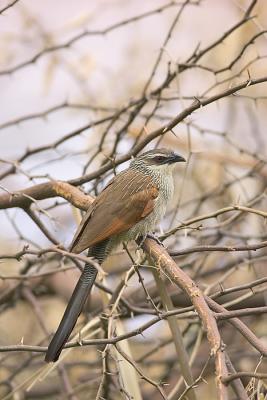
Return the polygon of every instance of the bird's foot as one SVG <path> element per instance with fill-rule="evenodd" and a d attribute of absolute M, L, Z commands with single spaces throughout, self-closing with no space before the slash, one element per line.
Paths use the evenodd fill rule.
<path fill-rule="evenodd" d="M 137 241 L 139 249 L 140 248 L 141 248 L 144 243 L 144 242 L 147 238 L 156 241 L 156 243 L 162 246 L 164 246 L 163 244 L 155 234 L 151 233 L 146 233 L 148 234 L 139 237 Z"/>
<path fill-rule="evenodd" d="M 146 236 L 146 238 L 152 239 L 152 240 L 156 241 L 156 243 L 164 247 L 164 246 L 160 239 L 153 233 L 148 233 Z"/>

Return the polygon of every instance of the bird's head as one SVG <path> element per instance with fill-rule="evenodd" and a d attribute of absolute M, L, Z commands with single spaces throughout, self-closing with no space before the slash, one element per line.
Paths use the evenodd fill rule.
<path fill-rule="evenodd" d="M 161 149 L 156 149 L 145 152 L 140 155 L 131 161 L 130 168 L 138 168 L 148 170 L 155 172 L 170 173 L 174 170 L 173 169 L 177 162 L 186 162 L 185 158 L 171 150 L 163 148 Z"/>

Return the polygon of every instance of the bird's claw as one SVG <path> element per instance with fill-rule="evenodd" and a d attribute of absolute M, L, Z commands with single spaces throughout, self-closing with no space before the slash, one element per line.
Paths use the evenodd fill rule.
<path fill-rule="evenodd" d="M 152 240 L 156 241 L 156 243 L 164 247 L 163 243 L 162 243 L 158 237 L 154 234 L 152 233 L 148 233 L 146 236 L 146 238 L 152 239 Z"/>
<path fill-rule="evenodd" d="M 142 236 L 139 238 L 138 239 L 138 247 L 141 248 L 147 238 L 156 241 L 156 243 L 162 246 L 164 246 L 162 242 L 161 242 L 157 236 L 151 233 L 147 233 L 146 235 Z"/>

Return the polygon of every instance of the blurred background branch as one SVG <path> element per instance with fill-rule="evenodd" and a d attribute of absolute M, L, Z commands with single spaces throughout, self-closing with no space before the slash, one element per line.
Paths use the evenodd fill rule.
<path fill-rule="evenodd" d="M 72 400 L 94 398 L 113 400 L 136 398 L 173 400 L 190 398 L 262 400 L 266 395 L 266 311 L 267 209 L 266 192 L 267 170 L 266 102 L 267 76 L 266 59 L 267 5 L 265 0 L 204 0 L 166 1 L 162 0 L 132 1 L 113 0 L 56 2 L 33 0 L 2 0 L 0 8 L 0 70 L 1 104 L 0 127 L 0 224 L 0 398 L 50 399 L 67 398 Z M 141 151 L 155 147 L 169 147 L 184 155 L 188 161 L 184 173 L 179 167 L 175 173 L 175 196 L 157 233 L 173 258 L 162 268 L 164 249 L 159 247 L 152 261 L 133 243 L 113 254 L 105 263 L 105 281 L 98 280 L 77 325 L 75 334 L 51 372 L 27 391 L 25 383 L 44 365 L 43 356 L 50 336 L 57 326 L 87 256 L 70 254 L 67 249 L 81 215 L 114 174 L 125 168 L 130 159 Z M 146 244 L 150 257 L 155 244 Z"/>

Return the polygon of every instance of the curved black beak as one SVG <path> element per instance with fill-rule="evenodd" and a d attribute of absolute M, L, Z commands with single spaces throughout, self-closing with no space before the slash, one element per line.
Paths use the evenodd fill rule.
<path fill-rule="evenodd" d="M 182 162 L 186 162 L 186 159 L 180 155 L 176 153 L 174 153 L 169 157 L 168 162 L 168 163 L 173 164 L 171 163 Z"/>

